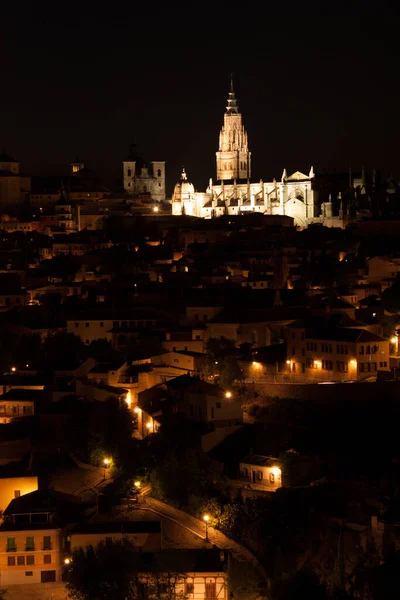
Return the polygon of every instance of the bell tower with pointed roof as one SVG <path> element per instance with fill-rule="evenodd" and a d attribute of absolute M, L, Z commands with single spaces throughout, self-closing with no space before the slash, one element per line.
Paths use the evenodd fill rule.
<path fill-rule="evenodd" d="M 224 181 L 250 179 L 251 175 L 251 154 L 248 149 L 248 143 L 247 134 L 242 123 L 242 116 L 239 109 L 233 84 L 233 78 L 231 74 L 226 111 L 224 117 L 224 124 L 221 130 L 219 138 L 219 149 L 216 155 L 217 180 Z"/>

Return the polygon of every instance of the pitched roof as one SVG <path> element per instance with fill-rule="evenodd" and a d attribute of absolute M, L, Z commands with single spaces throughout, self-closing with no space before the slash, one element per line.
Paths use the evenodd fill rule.
<path fill-rule="evenodd" d="M 251 452 L 243 458 L 240 462 L 253 465 L 264 466 L 268 466 L 279 465 L 280 461 L 274 457 L 259 455 Z"/>

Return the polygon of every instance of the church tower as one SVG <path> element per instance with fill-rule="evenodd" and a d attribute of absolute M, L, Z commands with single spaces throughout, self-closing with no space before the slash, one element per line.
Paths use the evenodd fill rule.
<path fill-rule="evenodd" d="M 251 173 L 251 154 L 248 149 L 248 143 L 247 134 L 242 123 L 242 116 L 239 110 L 233 86 L 233 81 L 231 77 L 230 88 L 226 110 L 224 117 L 224 124 L 221 130 L 219 140 L 219 150 L 216 154 L 217 172 L 217 180 L 224 181 L 246 179 L 250 179 Z"/>

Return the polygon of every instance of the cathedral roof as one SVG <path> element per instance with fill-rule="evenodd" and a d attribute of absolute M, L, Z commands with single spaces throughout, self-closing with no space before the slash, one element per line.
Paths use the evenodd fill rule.
<path fill-rule="evenodd" d="M 300 181 L 309 180 L 309 176 L 304 174 L 299 171 L 297 171 L 293 173 L 293 174 L 286 178 L 286 181 Z"/>

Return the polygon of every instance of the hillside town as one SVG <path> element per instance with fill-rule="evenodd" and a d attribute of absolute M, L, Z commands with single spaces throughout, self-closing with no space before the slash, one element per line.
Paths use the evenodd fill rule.
<path fill-rule="evenodd" d="M 174 199 L 161 198 L 159 188 L 111 191 L 78 158 L 62 178 L 23 177 L 19 163 L 6 153 L 0 157 L 2 213 L 0 219 L 0 515 L 0 587 L 9 599 L 109 598 L 95 585 L 117 585 L 121 597 L 208 600 L 308 597 L 377 598 L 387 584 L 393 588 L 398 561 L 400 460 L 397 430 L 400 382 L 400 276 L 398 186 L 363 171 L 348 204 L 342 205 L 348 180 L 314 174 L 319 193 L 336 199 L 341 227 L 312 221 L 306 228 L 290 215 L 247 210 L 201 218 L 184 210 L 174 214 Z M 166 176 L 162 163 L 152 168 L 141 166 L 139 178 Z M 115 564 L 124 564 L 130 579 L 118 574 Z"/>

